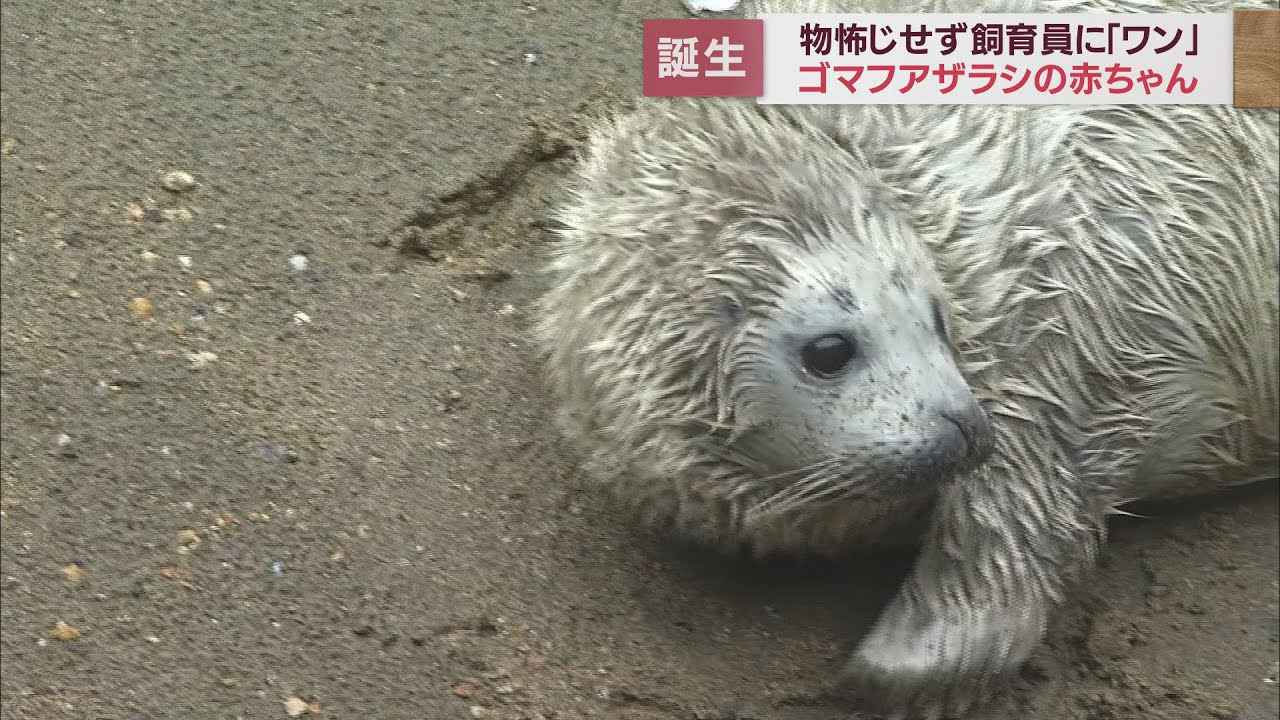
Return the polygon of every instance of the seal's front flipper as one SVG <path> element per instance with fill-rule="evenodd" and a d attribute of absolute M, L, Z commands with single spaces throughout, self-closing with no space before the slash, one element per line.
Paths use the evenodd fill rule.
<path fill-rule="evenodd" d="M 960 716 L 975 704 L 984 704 L 1004 679 L 1022 665 L 1042 639 L 1049 608 L 1042 603 L 1028 602 L 1006 607 L 955 606 L 932 610 L 903 590 L 863 640 L 844 667 L 842 682 L 866 708 L 892 717 L 929 718 Z"/>
<path fill-rule="evenodd" d="M 1095 494 L 1060 464 L 1028 465 L 1018 471 L 1003 463 L 993 463 L 959 479 L 946 490 L 913 571 L 846 664 L 842 678 L 847 689 L 876 711 L 904 717 L 952 717 L 989 698 L 1005 677 L 1017 671 L 1043 639 L 1049 615 L 1063 596 L 1064 585 L 1090 565 L 1096 538 Z M 1048 424 L 1008 420 L 997 439 L 1001 457 L 1017 457 L 1010 451 L 1028 430 L 1041 432 Z M 1052 445 L 1040 437 L 1042 447 Z"/>

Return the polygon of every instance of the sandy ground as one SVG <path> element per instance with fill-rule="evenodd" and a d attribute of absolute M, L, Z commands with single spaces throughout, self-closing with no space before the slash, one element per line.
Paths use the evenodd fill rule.
<path fill-rule="evenodd" d="M 304 717 L 697 720 L 861 717 L 822 694 L 842 651 L 864 630 L 905 569 L 909 556 L 762 567 L 672 545 L 632 528 L 589 492 L 554 435 L 525 338 L 547 203 L 553 202 L 586 118 L 619 109 L 639 90 L 638 36 L 642 18 L 684 15 L 679 2 L 597 2 L 165 3 L 62 4 L 15 0 L 2 4 L 2 291 L 3 507 L 0 715 L 4 718 L 286 718 L 291 697 Z M 1154 511 L 1152 519 L 1119 521 L 1097 577 L 1078 593 L 1021 679 L 980 716 L 991 719 L 1270 718 L 1276 715 L 1278 496 L 1268 491 Z M 166 192 L 160 178 L 172 169 L 192 173 L 197 188 Z"/>

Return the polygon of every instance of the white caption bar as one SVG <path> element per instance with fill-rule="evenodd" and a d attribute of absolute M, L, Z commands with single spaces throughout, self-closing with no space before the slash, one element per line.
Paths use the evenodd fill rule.
<path fill-rule="evenodd" d="M 764 94 L 758 102 L 772 104 L 1228 104 L 1232 102 L 1233 17 L 1229 14 L 764 14 Z"/>

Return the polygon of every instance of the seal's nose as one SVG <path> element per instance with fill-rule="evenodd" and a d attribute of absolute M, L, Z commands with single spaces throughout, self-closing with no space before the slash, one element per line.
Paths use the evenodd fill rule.
<path fill-rule="evenodd" d="M 963 438 L 964 444 L 963 459 L 969 464 L 978 464 L 989 458 L 993 450 L 994 441 L 992 426 L 986 413 L 974 398 L 957 406 L 938 411 L 940 415 L 956 427 Z"/>

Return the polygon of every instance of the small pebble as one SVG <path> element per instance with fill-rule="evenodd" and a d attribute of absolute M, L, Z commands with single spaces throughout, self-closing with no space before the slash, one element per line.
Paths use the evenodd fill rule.
<path fill-rule="evenodd" d="M 128 305 L 129 310 L 137 319 L 144 320 L 152 320 L 154 307 L 151 301 L 145 297 L 139 297 L 131 300 Z"/>
<path fill-rule="evenodd" d="M 529 53 L 524 53 L 523 57 L 526 64 L 532 65 L 538 63 L 538 56 L 536 53 L 528 52 Z"/>
<path fill-rule="evenodd" d="M 291 717 L 296 717 L 308 712 L 308 704 L 303 700 L 295 696 L 287 698 L 284 703 L 286 714 Z"/>
<path fill-rule="evenodd" d="M 453 692 L 457 697 L 464 698 L 468 698 L 474 695 L 476 691 L 476 687 L 475 683 L 469 681 L 460 683 L 452 688 Z"/>
<path fill-rule="evenodd" d="M 514 314 L 516 311 L 515 305 L 508 303 L 503 306 L 498 312 L 498 314 L 506 316 Z"/>
<path fill-rule="evenodd" d="M 187 357 L 190 363 L 191 369 L 196 370 L 202 369 L 212 362 L 217 361 L 218 357 L 216 354 L 208 351 L 202 351 L 193 353 L 187 353 Z"/>
<path fill-rule="evenodd" d="M 196 182 L 192 175 L 186 172 L 180 171 L 171 171 L 163 176 L 161 181 L 164 188 L 172 192 L 186 192 L 196 187 Z"/>
<path fill-rule="evenodd" d="M 152 635 L 146 637 L 147 642 L 154 644 L 160 643 L 160 638 L 156 636 Z"/>
<path fill-rule="evenodd" d="M 299 454 L 294 450 L 283 445 L 267 444 L 259 445 L 259 450 L 265 460 L 269 462 L 277 462 L 296 463 L 300 458 Z"/>
<path fill-rule="evenodd" d="M 57 640 L 64 641 L 69 641 L 77 639 L 81 637 L 81 633 L 78 629 L 64 623 L 66 622 L 58 621 L 50 632 L 50 637 Z"/>
<path fill-rule="evenodd" d="M 295 271 L 300 272 L 307 270 L 309 262 L 307 256 L 300 254 L 295 254 L 289 258 L 290 267 Z"/>
<path fill-rule="evenodd" d="M 135 202 L 131 202 L 126 205 L 127 216 L 131 222 L 142 222 L 146 216 L 146 212 L 142 205 Z"/>
<path fill-rule="evenodd" d="M 293 314 L 293 319 L 296 324 L 311 324 L 311 318 L 306 312 L 298 311 Z"/>
<path fill-rule="evenodd" d="M 191 256 L 181 255 L 176 258 L 183 269 L 188 269 L 192 267 L 192 261 Z"/>
<path fill-rule="evenodd" d="M 697 13 L 701 11 L 718 12 L 725 12 L 733 10 L 739 3 L 740 0 L 685 0 L 685 4 L 690 12 Z"/>
<path fill-rule="evenodd" d="M 144 251 L 140 256 L 142 260 L 148 263 L 155 262 L 159 257 L 156 253 L 149 251 Z"/>
<path fill-rule="evenodd" d="M 167 208 L 161 211 L 164 219 L 173 222 L 189 222 L 195 217 L 190 209 L 183 207 L 177 208 Z"/>
<path fill-rule="evenodd" d="M 282 561 L 274 561 L 271 566 L 272 574 L 277 577 L 283 576 L 284 569 L 284 565 Z"/>
<path fill-rule="evenodd" d="M 211 284 L 205 280 L 201 279 L 198 279 L 193 282 L 195 288 L 202 294 L 211 294 L 213 291 Z"/>
<path fill-rule="evenodd" d="M 79 453 L 72 441 L 71 437 L 64 433 L 57 436 L 56 441 L 56 447 L 55 451 L 56 455 L 65 458 L 73 458 L 77 457 Z"/>
<path fill-rule="evenodd" d="M 15 138 L 4 138 L 0 143 L 0 154 L 7 156 L 11 155 L 16 147 L 17 142 Z"/>
<path fill-rule="evenodd" d="M 192 529 L 184 529 L 178 533 L 177 537 L 180 546 L 184 548 L 192 548 L 196 547 L 201 543 L 201 539 L 196 531 Z"/>

